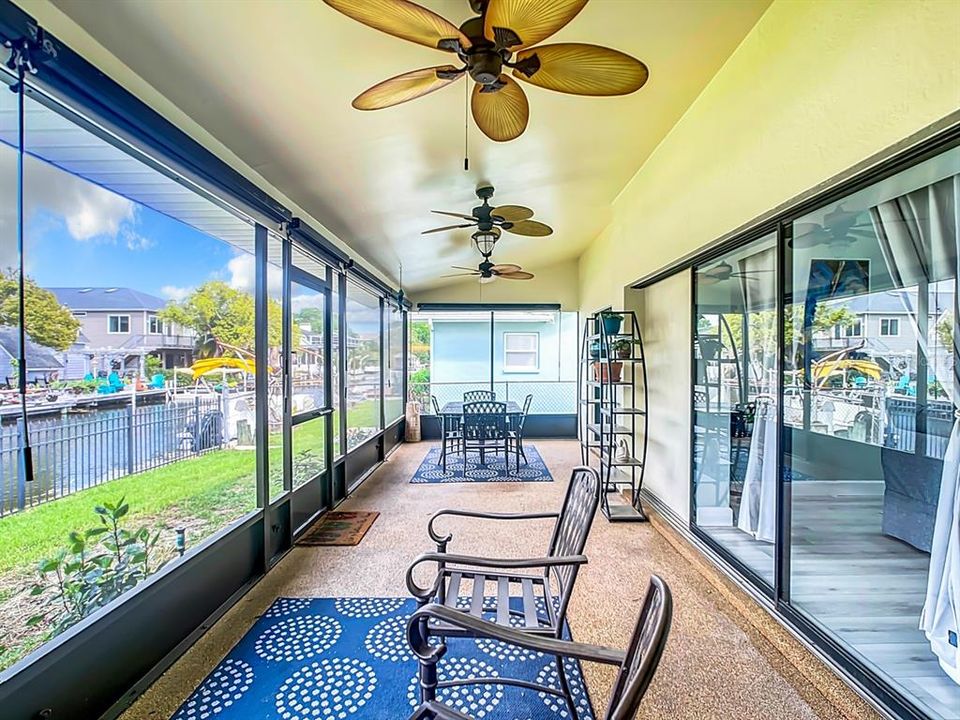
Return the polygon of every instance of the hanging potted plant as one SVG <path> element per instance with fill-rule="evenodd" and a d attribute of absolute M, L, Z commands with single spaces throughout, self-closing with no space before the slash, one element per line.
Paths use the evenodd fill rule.
<path fill-rule="evenodd" d="M 620 382 L 622 371 L 623 363 L 618 361 L 612 361 L 608 362 L 604 360 L 598 361 L 593 362 L 594 379 L 603 382 Z"/>

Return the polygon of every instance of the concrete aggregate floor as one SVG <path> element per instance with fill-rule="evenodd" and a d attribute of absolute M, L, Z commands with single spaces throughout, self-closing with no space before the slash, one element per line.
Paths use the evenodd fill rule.
<path fill-rule="evenodd" d="M 659 573 L 672 588 L 675 606 L 673 627 L 663 661 L 637 717 L 641 719 L 710 720 L 852 720 L 878 717 L 817 660 L 784 632 L 764 627 L 764 613 L 751 601 L 743 603 L 729 583 L 710 576 L 710 568 L 696 560 L 696 552 L 660 522 L 641 524 L 609 524 L 599 513 L 585 551 L 590 561 L 581 572 L 568 614 L 574 637 L 580 641 L 625 648 L 650 574 Z M 353 547 L 296 547 L 123 714 L 122 720 L 167 719 L 278 596 L 405 596 L 404 573 L 411 559 L 432 548 L 425 530 L 428 518 L 443 506 L 516 512 L 559 509 L 571 470 L 581 459 L 576 441 L 534 441 L 555 479 L 555 483 L 497 483 L 413 485 L 408 482 L 430 445 L 426 443 L 403 445 L 338 509 L 379 511 L 381 515 L 360 545 Z M 551 521 L 493 524 L 452 517 L 445 526 L 455 534 L 449 551 L 508 557 L 545 555 Z M 587 664 L 584 669 L 594 706 L 602 713 L 613 677 L 613 669 Z"/>

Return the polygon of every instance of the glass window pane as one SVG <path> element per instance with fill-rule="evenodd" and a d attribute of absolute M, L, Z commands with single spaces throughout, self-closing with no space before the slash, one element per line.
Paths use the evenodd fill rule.
<path fill-rule="evenodd" d="M 792 251 L 788 256 L 788 316 L 792 319 L 784 362 L 789 443 L 784 459 L 791 492 L 791 603 L 934 718 L 955 717 L 960 703 L 960 671 L 956 669 L 957 604 L 948 600 L 945 588 L 960 582 L 956 564 L 945 564 L 943 559 L 957 553 L 956 506 L 951 499 L 959 484 L 956 460 L 944 455 L 954 422 L 956 396 L 954 344 L 960 180 L 960 149 L 954 149 L 798 219 L 793 225 Z"/>
<path fill-rule="evenodd" d="M 0 603 L 0 629 L 5 639 L 0 669 L 114 598 L 114 593 L 90 594 L 70 610 L 57 600 L 56 569 L 72 573 L 79 584 L 91 568 L 89 558 L 102 553 L 104 535 L 87 538 L 82 560 L 68 534 L 101 526 L 99 506 L 131 533 L 147 527 L 152 546 L 146 560 L 139 555 L 129 563 L 112 563 L 105 571 L 127 590 L 169 563 L 180 562 L 179 537 L 189 554 L 214 533 L 256 508 L 254 333 L 254 229 L 251 224 L 46 107 L 27 99 L 25 178 L 25 233 L 29 291 L 24 322 L 31 345 L 26 369 L 33 409 L 27 423 L 34 456 L 34 482 L 19 482 L 16 454 L 23 438 L 16 424 L 0 424 L 0 583 L 14 592 Z M 15 122 L 8 103 L 16 97 L 6 91 L 0 100 L 5 122 L 0 124 L 0 173 L 15 173 Z M 29 594 L 39 562 L 49 559 L 38 596 Z M 39 621 L 29 627 L 25 620 L 36 612 Z M 15 200 L 16 193 L 4 193 L 4 202 Z"/>
<path fill-rule="evenodd" d="M 283 247 L 286 240 L 271 233 L 268 237 L 267 247 L 268 341 L 268 384 L 267 388 L 269 429 L 268 440 L 268 448 L 269 498 L 271 502 L 281 496 L 285 490 L 283 460 L 284 435 L 283 430 L 285 392 L 282 368 L 283 349 L 282 326 L 282 311 L 284 299 L 283 274 Z"/>
<path fill-rule="evenodd" d="M 388 425 L 404 415 L 403 381 L 405 370 L 403 363 L 404 352 L 403 343 L 403 323 L 404 313 L 390 303 L 385 303 L 384 307 L 386 363 L 386 367 L 384 379 L 384 408 L 385 420 Z"/>
<path fill-rule="evenodd" d="M 299 487 L 317 477 L 326 470 L 325 455 L 325 417 L 320 417 L 294 426 L 292 430 L 292 452 L 293 488 Z"/>
<path fill-rule="evenodd" d="M 341 351 L 341 344 L 346 342 L 341 340 L 341 328 L 344 324 L 340 309 L 340 282 L 341 276 L 337 273 L 333 273 L 331 287 L 331 321 L 333 337 L 332 342 L 332 368 L 330 397 L 333 410 L 333 430 L 334 438 L 333 443 L 335 457 L 341 457 L 344 453 L 344 440 L 341 436 L 341 370 L 345 355 Z"/>
<path fill-rule="evenodd" d="M 352 281 L 347 284 L 347 428 L 347 451 L 352 449 L 374 435 L 381 428 L 381 382 L 380 333 L 381 317 L 380 298 Z"/>
<path fill-rule="evenodd" d="M 777 382 L 776 234 L 763 238 L 695 268 L 695 315 L 694 356 L 695 374 L 694 403 L 694 523 L 770 585 L 773 581 L 778 457 L 776 451 L 777 406 L 775 401 Z"/>

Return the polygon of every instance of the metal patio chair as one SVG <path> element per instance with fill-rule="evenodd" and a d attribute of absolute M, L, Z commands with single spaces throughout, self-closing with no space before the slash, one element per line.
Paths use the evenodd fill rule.
<path fill-rule="evenodd" d="M 527 461 L 523 446 L 523 432 L 525 423 L 533 398 L 533 394 L 528 394 L 525 398 L 521 415 L 513 417 L 508 434 L 508 439 L 518 454 L 523 457 L 525 464 Z M 518 460 L 518 469 L 519 467 L 519 458 Z"/>
<path fill-rule="evenodd" d="M 436 396 L 431 395 L 431 400 L 435 415 L 436 414 L 441 425 L 442 440 L 441 453 L 441 465 L 443 472 L 446 472 L 446 461 L 448 449 L 448 443 L 452 443 L 453 453 L 458 452 L 462 441 L 461 419 L 459 416 L 443 415 Z"/>
<path fill-rule="evenodd" d="M 523 634 L 561 639 L 566 613 L 579 569 L 588 560 L 582 553 L 599 504 L 600 480 L 596 470 L 582 465 L 573 470 L 560 513 L 495 513 L 450 509 L 439 510 L 428 522 L 428 533 L 437 546 L 437 552 L 420 555 L 406 571 L 407 588 L 422 607 L 435 602 L 462 617 L 482 618 L 484 613 L 495 616 L 496 624 Z M 510 521 L 552 518 L 556 520 L 545 557 L 506 559 L 453 554 L 446 552 L 453 534 L 442 536 L 435 531 L 435 521 L 444 516 L 468 517 L 496 521 Z M 472 627 L 448 621 L 449 616 L 431 618 L 425 614 L 420 631 L 423 636 L 454 637 L 474 637 Z M 419 586 L 413 577 L 418 566 L 436 562 L 437 570 L 428 588 Z M 558 662 L 558 675 L 569 708 L 574 708 L 562 665 Z M 511 585 L 519 587 L 518 608 L 510 607 Z M 496 586 L 496 596 L 484 602 L 486 582 Z M 422 681 L 436 668 L 421 663 Z"/>
<path fill-rule="evenodd" d="M 446 651 L 445 645 L 431 645 L 422 630 L 431 622 L 443 622 L 471 632 L 472 637 L 490 638 L 504 643 L 555 657 L 559 667 L 563 667 L 562 658 L 621 666 L 602 720 L 633 720 L 656 671 L 668 638 L 672 619 L 672 597 L 668 585 L 655 574 L 650 581 L 632 637 L 625 653 L 614 649 L 529 634 L 459 612 L 446 606 L 431 604 L 419 609 L 408 621 L 407 632 L 409 644 L 420 661 L 422 702 L 408 720 L 473 720 L 435 698 L 437 689 L 459 684 L 448 681 L 438 681 L 437 665 Z M 468 682 L 515 685 L 562 697 L 562 692 L 552 687 L 499 677 L 473 678 Z M 578 718 L 577 713 L 571 709 L 571 718 Z"/>
<path fill-rule="evenodd" d="M 508 469 L 510 444 L 508 436 L 508 421 L 506 411 L 506 403 L 487 401 L 468 403 L 463 405 L 461 450 L 466 467 L 467 453 L 472 450 L 479 453 L 481 466 L 486 464 L 486 454 L 491 451 L 495 453 L 503 452 L 505 465 Z M 519 454 L 517 454 L 517 467 L 519 470 Z"/>
<path fill-rule="evenodd" d="M 487 401 L 491 402 L 496 401 L 496 392 L 485 390 L 475 390 L 473 391 L 468 391 L 463 394 L 463 404 Z"/>

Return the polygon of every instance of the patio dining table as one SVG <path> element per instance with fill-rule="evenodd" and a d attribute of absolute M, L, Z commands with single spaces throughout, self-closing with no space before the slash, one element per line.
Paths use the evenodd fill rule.
<path fill-rule="evenodd" d="M 449 421 L 454 418 L 458 418 L 462 417 L 465 403 L 461 401 L 452 401 L 444 404 L 440 410 L 441 418 L 442 438 L 441 461 L 445 464 L 447 452 L 447 437 L 446 428 Z M 513 401 L 505 401 L 506 413 L 509 425 L 514 425 L 514 419 L 522 415 L 523 411 L 520 405 Z"/>

